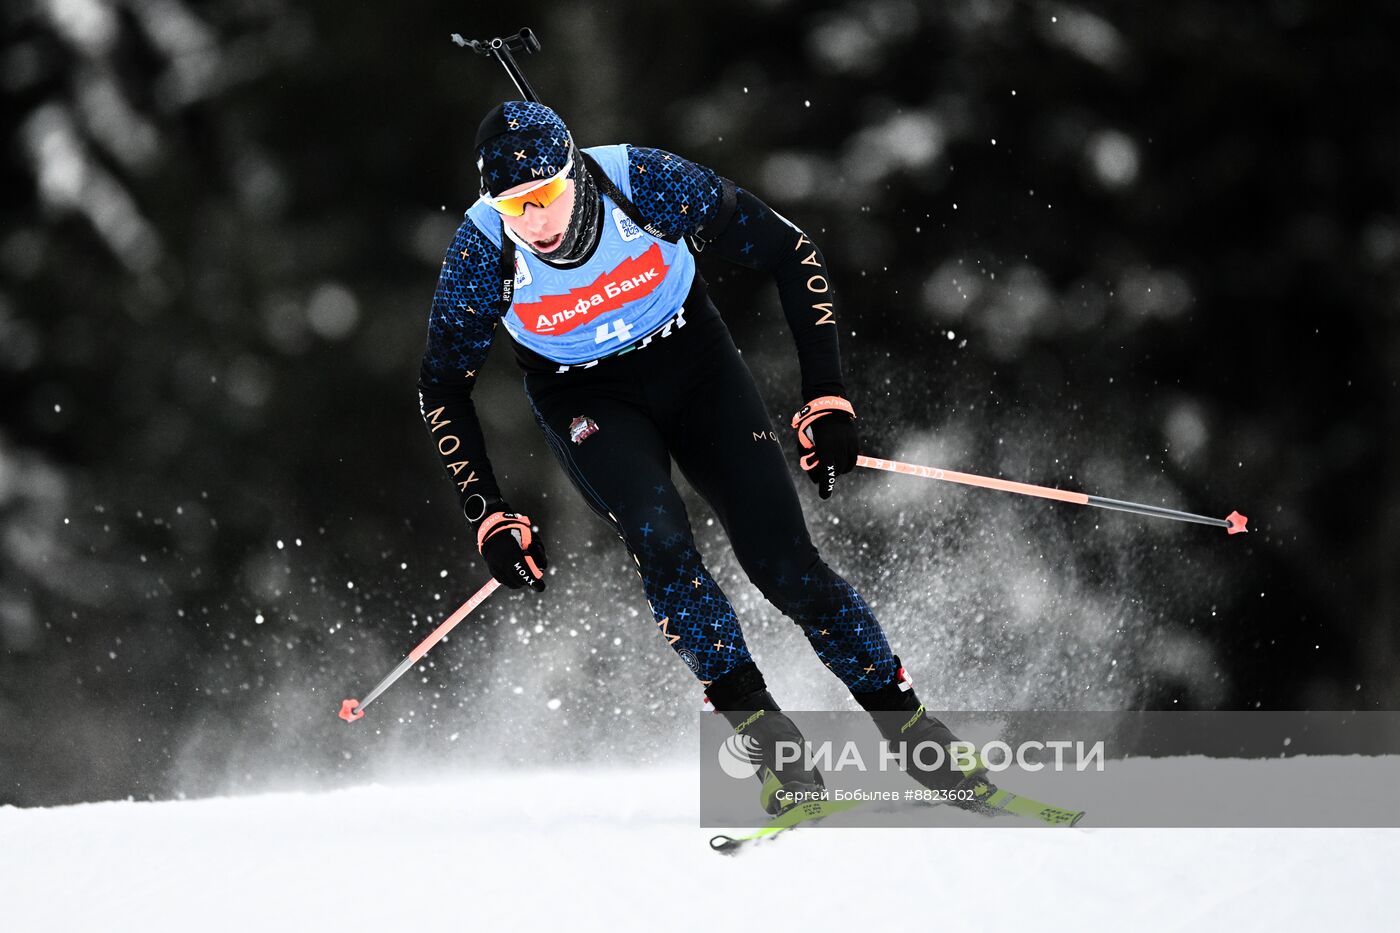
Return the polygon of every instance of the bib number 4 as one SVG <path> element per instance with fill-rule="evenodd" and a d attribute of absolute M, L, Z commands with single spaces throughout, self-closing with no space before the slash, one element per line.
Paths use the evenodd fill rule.
<path fill-rule="evenodd" d="M 623 319 L 619 318 L 611 322 L 598 325 L 596 330 L 595 343 L 601 345 L 614 339 L 620 343 L 625 343 L 631 337 L 631 328 Z"/>

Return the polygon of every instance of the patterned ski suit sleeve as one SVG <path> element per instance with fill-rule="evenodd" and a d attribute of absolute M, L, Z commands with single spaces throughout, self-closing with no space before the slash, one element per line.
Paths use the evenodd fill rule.
<path fill-rule="evenodd" d="M 501 312 L 500 250 L 468 219 L 464 219 L 444 259 L 429 315 L 427 341 L 419 376 L 420 411 L 433 440 L 433 445 L 456 488 L 463 508 L 471 496 L 500 497 L 500 491 L 486 453 L 485 442 L 471 395 L 492 342 Z"/>
<path fill-rule="evenodd" d="M 804 402 L 823 395 L 845 395 L 836 322 L 838 302 L 827 265 L 819 248 L 805 233 L 766 205 L 752 193 L 717 175 L 710 169 L 661 150 L 629 147 L 629 177 L 634 205 L 656 227 L 674 236 L 692 236 L 706 245 L 704 250 L 746 267 L 765 270 L 774 276 L 784 314 L 795 339 L 801 370 Z"/>

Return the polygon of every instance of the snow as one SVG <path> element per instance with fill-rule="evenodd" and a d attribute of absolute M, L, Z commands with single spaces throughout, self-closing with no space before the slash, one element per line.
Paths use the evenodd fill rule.
<path fill-rule="evenodd" d="M 558 930 L 781 930 L 939 929 L 1016 930 L 1268 930 L 1390 925 L 1382 897 L 1400 860 L 1400 829 L 1146 830 L 1064 828 L 806 829 L 732 859 L 711 853 L 696 818 L 697 777 L 693 763 L 636 770 L 495 771 L 314 793 L 282 793 L 173 802 L 110 802 L 44 809 L 0 808 L 0 929 L 13 933 L 52 931 L 225 931 Z"/>

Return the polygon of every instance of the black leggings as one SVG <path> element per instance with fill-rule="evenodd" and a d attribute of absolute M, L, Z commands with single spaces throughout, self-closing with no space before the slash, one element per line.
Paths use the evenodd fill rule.
<path fill-rule="evenodd" d="M 769 601 L 801 627 L 819 657 L 853 693 L 877 691 L 892 681 L 898 667 L 882 629 L 862 597 L 822 561 L 809 536 L 782 447 L 752 377 L 713 306 L 705 300 L 648 345 L 581 370 L 527 373 L 525 390 L 554 453 L 590 506 L 618 532 L 635 560 L 660 633 L 704 686 L 752 661 L 733 607 L 706 569 L 697 550 L 683 503 L 671 478 L 671 459 L 716 513 L 746 574 Z"/>

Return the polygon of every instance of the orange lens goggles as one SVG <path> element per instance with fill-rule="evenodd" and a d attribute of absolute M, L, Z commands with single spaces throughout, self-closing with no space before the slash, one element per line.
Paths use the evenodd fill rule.
<path fill-rule="evenodd" d="M 572 167 L 571 158 L 559 173 L 516 193 L 495 198 L 482 194 L 482 200 L 502 215 L 516 217 L 524 215 L 527 204 L 533 204 L 543 208 L 548 206 L 563 194 L 567 187 L 567 177 Z"/>

